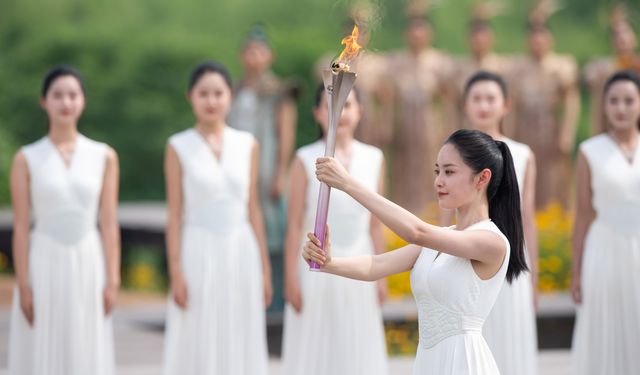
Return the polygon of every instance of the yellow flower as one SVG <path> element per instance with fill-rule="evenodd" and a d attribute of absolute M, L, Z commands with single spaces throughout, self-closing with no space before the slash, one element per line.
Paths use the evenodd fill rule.
<path fill-rule="evenodd" d="M 536 222 L 538 231 L 539 253 L 539 288 L 543 291 L 551 291 L 568 288 L 568 284 L 567 280 L 569 276 L 571 267 L 571 233 L 573 225 L 573 213 L 564 210 L 558 203 L 553 203 L 536 213 Z"/>
<path fill-rule="evenodd" d="M 152 267 L 148 265 L 143 263 L 139 263 L 132 266 L 129 272 L 129 277 L 132 287 L 135 288 L 146 289 L 153 288 L 155 279 L 156 279 L 155 271 Z"/>

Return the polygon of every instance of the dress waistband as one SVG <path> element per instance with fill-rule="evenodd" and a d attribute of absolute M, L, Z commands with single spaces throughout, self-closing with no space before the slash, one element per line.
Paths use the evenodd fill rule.
<path fill-rule="evenodd" d="M 184 221 L 185 226 L 196 226 L 205 229 L 213 234 L 227 234 L 239 225 L 248 221 L 248 212 L 246 204 L 230 200 L 223 200 L 205 203 L 187 210 Z"/>
<path fill-rule="evenodd" d="M 65 245 L 74 245 L 81 241 L 88 233 L 97 230 L 96 216 L 88 214 L 82 211 L 67 211 L 44 217 L 39 217 L 35 219 L 33 230 L 35 232 L 44 234 Z"/>
<path fill-rule="evenodd" d="M 436 303 L 426 303 L 419 306 L 419 335 L 421 346 L 428 349 L 433 347 L 443 340 L 454 335 L 473 333 L 481 334 L 484 318 L 472 316 L 466 316 L 450 310 Z"/>
<path fill-rule="evenodd" d="M 626 202 L 609 206 L 604 209 L 597 210 L 597 215 L 595 221 L 608 227 L 614 231 L 625 234 L 640 234 L 640 203 L 636 202 Z"/>

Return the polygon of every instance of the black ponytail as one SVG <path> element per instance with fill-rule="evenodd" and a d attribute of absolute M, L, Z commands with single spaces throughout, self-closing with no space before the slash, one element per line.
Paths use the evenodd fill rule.
<path fill-rule="evenodd" d="M 521 203 L 517 178 L 511 153 L 508 146 L 503 141 L 496 141 L 502 155 L 504 168 L 503 169 L 503 175 L 496 192 L 494 196 L 489 202 L 489 215 L 492 220 L 510 241 L 511 251 L 506 278 L 509 283 L 522 272 L 528 270 L 524 249 L 524 236 L 520 203 Z"/>
<path fill-rule="evenodd" d="M 489 204 L 489 217 L 507 238 L 510 245 L 510 255 L 506 278 L 509 283 L 522 272 L 528 270 L 524 249 L 524 237 L 520 204 L 520 195 L 515 171 L 512 156 L 508 147 L 504 142 L 495 140 L 485 133 L 475 130 L 463 129 L 455 132 L 449 137 L 445 143 L 450 143 L 455 146 L 464 161 L 474 172 L 478 173 L 484 169 L 489 169 L 492 173 L 487 190 L 487 197 Z"/>

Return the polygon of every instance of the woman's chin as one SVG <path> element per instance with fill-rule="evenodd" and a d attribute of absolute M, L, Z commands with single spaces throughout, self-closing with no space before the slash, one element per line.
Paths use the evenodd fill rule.
<path fill-rule="evenodd" d="M 446 198 L 439 198 L 438 201 L 438 205 L 440 209 L 447 210 L 452 210 L 456 208 L 457 207 L 453 207 L 453 206 L 447 202 Z"/>

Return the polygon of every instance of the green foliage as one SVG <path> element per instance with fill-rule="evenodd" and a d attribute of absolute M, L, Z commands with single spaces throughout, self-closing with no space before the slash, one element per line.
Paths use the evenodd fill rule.
<path fill-rule="evenodd" d="M 0 182 L 0 205 L 8 204 L 8 164 L 17 146 L 37 140 L 46 132 L 46 118 L 39 108 L 38 99 L 42 76 L 53 65 L 64 62 L 78 67 L 84 75 L 87 86 L 87 108 L 80 125 L 81 131 L 93 138 L 110 143 L 118 152 L 121 160 L 122 182 L 121 197 L 125 200 L 163 199 L 162 156 L 167 136 L 192 125 L 191 110 L 184 97 L 187 78 L 192 67 L 203 59 L 216 59 L 227 65 L 237 79 L 241 73 L 237 55 L 244 36 L 254 22 L 265 22 L 278 57 L 273 69 L 280 75 L 299 78 L 305 92 L 299 104 L 300 119 L 297 144 L 301 145 L 313 139 L 316 133 L 311 114 L 311 107 L 314 82 L 310 72 L 316 59 L 328 51 L 340 52 L 339 42 L 347 10 L 355 0 L 328 2 L 324 0 L 213 1 L 197 0 L 96 0 L 89 2 L 77 0 L 2 0 L 0 7 Z M 607 54 L 605 1 L 566 0 L 566 6 L 552 20 L 559 51 L 575 54 L 581 63 L 594 54 Z M 471 0 L 446 0 L 436 5 L 431 16 L 437 32 L 436 46 L 454 53 L 464 53 L 465 47 L 466 17 Z M 373 31 L 370 48 L 374 50 L 391 50 L 403 46 L 404 2 L 377 0 L 381 10 L 380 21 Z M 495 20 L 498 51 L 518 52 L 524 50 L 524 24 L 528 2 L 507 2 L 510 8 L 508 14 Z"/>

